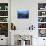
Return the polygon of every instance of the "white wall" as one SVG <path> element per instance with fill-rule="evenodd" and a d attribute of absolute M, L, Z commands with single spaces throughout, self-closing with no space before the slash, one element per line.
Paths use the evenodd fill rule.
<path fill-rule="evenodd" d="M 35 28 L 37 24 L 36 24 L 37 23 L 37 16 L 36 15 L 38 14 L 36 12 L 37 11 L 37 2 L 31 0 L 26 0 L 24 1 L 24 0 L 23 1 L 13 0 L 11 1 L 11 15 L 12 16 L 11 19 L 12 21 L 11 22 L 13 22 L 16 25 L 17 30 L 26 30 L 27 28 L 33 24 L 35 25 Z M 17 18 L 17 10 L 19 10 L 19 9 L 26 9 L 29 10 L 29 19 L 19 19 Z M 34 4 L 34 5 L 33 4 Z M 35 18 L 36 18 L 36 19 Z M 35 23 L 35 24 L 34 23 Z"/>

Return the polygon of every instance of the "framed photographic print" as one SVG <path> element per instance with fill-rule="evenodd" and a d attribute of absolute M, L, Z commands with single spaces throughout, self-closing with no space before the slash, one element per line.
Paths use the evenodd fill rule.
<path fill-rule="evenodd" d="M 29 11 L 27 10 L 18 10 L 17 13 L 17 18 L 20 19 L 28 19 L 29 17 Z"/>

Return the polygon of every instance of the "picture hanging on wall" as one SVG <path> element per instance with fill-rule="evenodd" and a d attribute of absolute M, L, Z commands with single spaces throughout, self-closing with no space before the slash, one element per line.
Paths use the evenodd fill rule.
<path fill-rule="evenodd" d="M 23 9 L 17 11 L 17 18 L 20 19 L 28 19 L 29 17 L 29 10 L 21 10 Z"/>

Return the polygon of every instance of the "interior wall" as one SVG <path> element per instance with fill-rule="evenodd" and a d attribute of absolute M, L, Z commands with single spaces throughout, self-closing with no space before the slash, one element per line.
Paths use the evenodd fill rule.
<path fill-rule="evenodd" d="M 29 26 L 34 25 L 35 25 L 36 28 L 37 23 L 36 25 L 37 21 L 37 12 L 36 14 L 37 8 L 37 2 L 36 1 L 28 0 L 23 1 L 25 0 L 21 1 L 16 0 L 14 1 L 15 0 L 11 1 L 11 15 L 12 15 L 11 19 L 12 21 L 10 22 L 14 23 L 15 27 L 16 25 L 17 30 L 28 30 L 29 28 Z M 25 9 L 29 10 L 29 19 L 18 19 L 17 16 L 17 11 L 20 9 Z M 33 4 L 34 4 L 34 5 L 33 6 Z"/>

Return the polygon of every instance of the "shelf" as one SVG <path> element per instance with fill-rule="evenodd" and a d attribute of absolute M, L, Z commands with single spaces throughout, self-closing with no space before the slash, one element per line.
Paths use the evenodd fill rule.
<path fill-rule="evenodd" d="M 37 10 L 40 11 L 46 11 L 46 10 Z"/>
<path fill-rule="evenodd" d="M 38 36 L 41 37 L 46 37 L 46 31 L 45 33 L 46 29 L 46 3 L 38 3 Z"/>
<path fill-rule="evenodd" d="M 7 16 L 0 16 L 1 17 L 9 17 Z"/>
<path fill-rule="evenodd" d="M 0 10 L 1 11 L 9 11 L 7 10 Z"/>
<path fill-rule="evenodd" d="M 46 22 L 37 22 L 40 23 L 46 23 Z"/>
<path fill-rule="evenodd" d="M 0 22 L 1 23 L 9 23 L 7 22 Z"/>
<path fill-rule="evenodd" d="M 5 37 L 8 37 L 8 22 L 9 24 L 8 19 L 8 3 L 0 3 L 0 28 L 1 32 L 0 30 L 0 35 L 5 35 Z"/>
<path fill-rule="evenodd" d="M 40 29 L 46 29 L 46 28 L 37 28 Z"/>
<path fill-rule="evenodd" d="M 42 16 L 37 16 L 40 17 L 46 17 L 46 15 Z"/>

